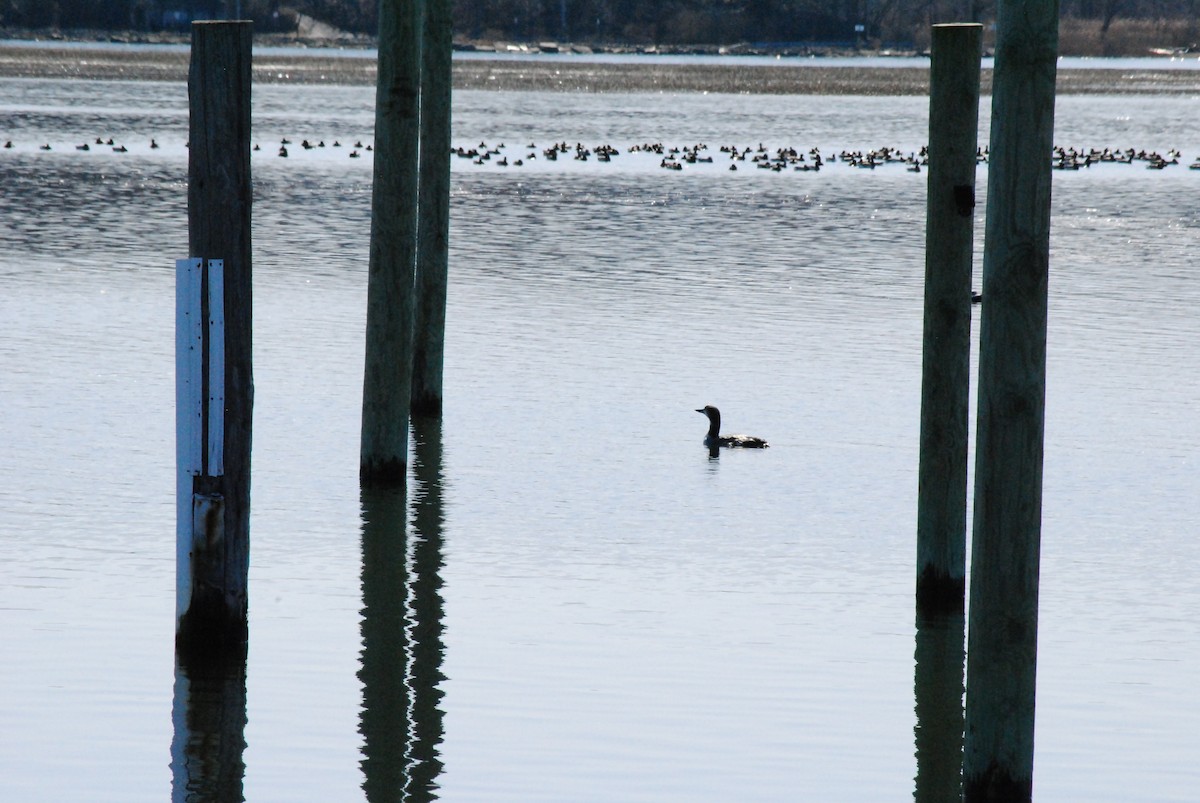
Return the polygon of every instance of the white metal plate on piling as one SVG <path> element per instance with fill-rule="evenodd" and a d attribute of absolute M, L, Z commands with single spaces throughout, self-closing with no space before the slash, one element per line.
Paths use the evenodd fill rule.
<path fill-rule="evenodd" d="M 201 258 L 176 260 L 176 400 L 177 464 L 179 471 L 197 476 L 202 470 L 201 439 L 203 416 L 202 379 L 203 352 L 201 310 Z"/>
<path fill-rule="evenodd" d="M 223 476 L 224 413 L 225 397 L 225 368 L 223 259 L 212 259 L 208 261 L 209 331 L 209 393 L 207 410 L 208 418 L 207 473 L 211 476 Z"/>
<path fill-rule="evenodd" d="M 193 477 L 201 473 L 203 400 L 202 385 L 201 259 L 176 259 L 176 435 L 177 457 L 177 552 L 176 611 L 177 619 L 185 612 L 191 596 L 190 554 L 192 541 L 193 508 L 192 492 Z"/>

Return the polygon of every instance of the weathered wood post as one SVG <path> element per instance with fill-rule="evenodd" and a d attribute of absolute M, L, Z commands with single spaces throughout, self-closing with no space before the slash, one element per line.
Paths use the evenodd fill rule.
<path fill-rule="evenodd" d="M 447 295 L 451 122 L 452 19 L 450 0 L 425 0 L 425 9 L 420 111 L 420 147 L 419 186 L 420 208 L 418 225 L 417 294 L 411 411 L 414 416 L 440 416 L 442 409 L 442 376 Z"/>
<path fill-rule="evenodd" d="M 969 395 L 971 292 L 982 26 L 978 24 L 933 25 L 930 91 L 922 397 L 917 525 L 917 566 L 916 597 L 918 609 L 926 613 L 963 610 L 965 593 L 968 409 Z"/>
<path fill-rule="evenodd" d="M 376 103 L 375 146 L 366 333 L 366 343 L 360 461 L 360 478 L 366 482 L 400 483 L 406 476 L 412 374 L 418 205 L 418 181 L 421 3 L 411 0 L 381 0 L 379 14 L 379 46 Z"/>
<path fill-rule="evenodd" d="M 188 211 L 190 260 L 182 260 L 179 267 L 177 342 L 177 440 L 178 462 L 177 566 L 177 651 L 185 665 L 245 656 L 247 637 L 247 585 L 249 550 L 250 461 L 253 388 L 251 353 L 251 234 L 250 115 L 252 23 L 246 22 L 194 22 L 189 79 L 190 121 Z"/>
<path fill-rule="evenodd" d="M 977 441 L 967 664 L 966 728 L 964 752 L 964 800 L 1031 800 L 1032 785 L 1044 420 L 1051 177 L 1059 4 L 1054 0 L 1000 0 L 993 91 L 984 256 Z"/>

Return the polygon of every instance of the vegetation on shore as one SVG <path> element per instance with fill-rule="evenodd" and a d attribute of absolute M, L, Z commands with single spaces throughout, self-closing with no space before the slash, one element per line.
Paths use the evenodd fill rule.
<path fill-rule="evenodd" d="M 927 48 L 931 23 L 971 20 L 994 22 L 996 0 L 667 0 L 650 4 L 634 0 L 454 0 L 455 36 L 460 45 L 487 48 L 519 42 L 536 49 L 540 43 L 574 43 L 594 49 L 681 52 L 795 53 L 898 50 L 919 52 Z M 371 45 L 377 21 L 377 0 L 43 0 L 0 0 L 0 35 L 79 36 L 82 31 L 159 41 L 184 34 L 190 19 L 240 16 L 254 20 L 259 35 Z M 1059 51 L 1064 55 L 1119 56 L 1193 52 L 1200 49 L 1200 21 L 1195 0 L 1062 0 Z"/>

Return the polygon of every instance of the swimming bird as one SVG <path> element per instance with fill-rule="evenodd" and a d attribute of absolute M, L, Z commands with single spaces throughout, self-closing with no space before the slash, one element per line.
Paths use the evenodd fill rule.
<path fill-rule="evenodd" d="M 734 435 L 720 435 L 721 416 L 719 409 L 709 404 L 695 411 L 707 415 L 709 422 L 709 428 L 703 443 L 711 449 L 718 447 L 743 448 L 766 448 L 770 445 L 766 440 L 754 436 L 738 434 Z"/>

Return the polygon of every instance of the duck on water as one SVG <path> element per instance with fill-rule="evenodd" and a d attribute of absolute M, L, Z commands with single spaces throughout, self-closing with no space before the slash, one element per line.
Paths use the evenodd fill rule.
<path fill-rule="evenodd" d="M 754 436 L 738 434 L 732 435 L 720 435 L 721 412 L 715 406 L 708 405 L 695 411 L 707 415 L 709 422 L 709 428 L 703 444 L 714 450 L 719 447 L 740 448 L 766 448 L 770 445 L 766 440 Z"/>

